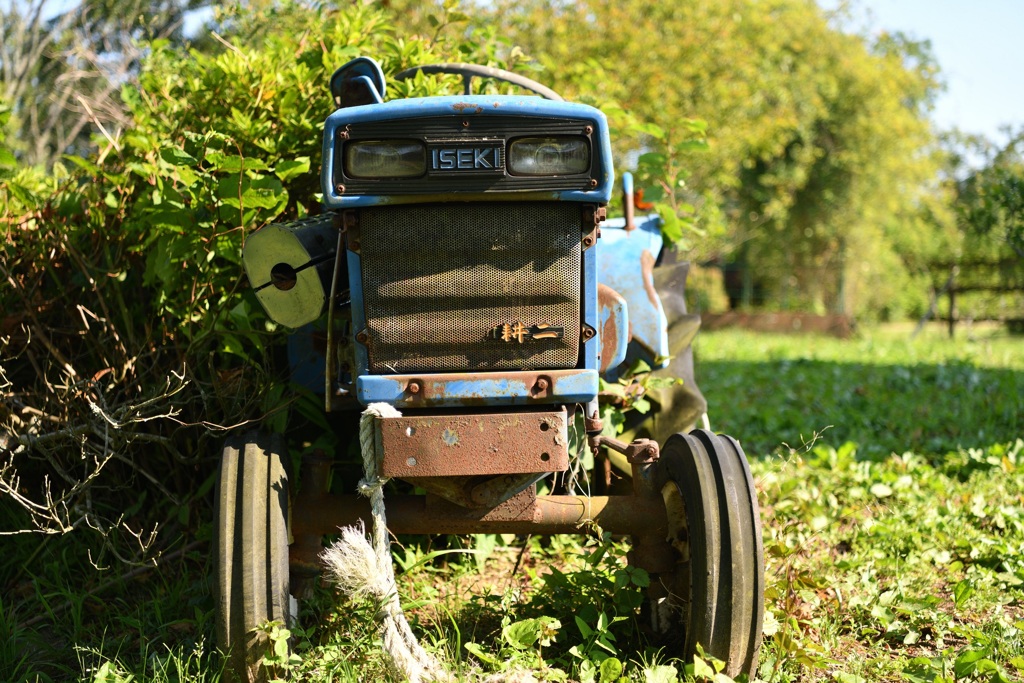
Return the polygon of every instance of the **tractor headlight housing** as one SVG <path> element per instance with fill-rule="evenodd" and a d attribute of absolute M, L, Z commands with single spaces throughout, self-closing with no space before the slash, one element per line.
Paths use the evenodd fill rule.
<path fill-rule="evenodd" d="M 346 175 L 351 178 L 370 179 L 412 178 L 424 175 L 426 171 L 426 148 L 423 142 L 415 140 L 391 139 L 393 140 L 373 140 L 349 142 L 344 148 L 344 165 Z"/>
<path fill-rule="evenodd" d="M 509 146 L 507 163 L 510 172 L 515 175 L 550 176 L 579 175 L 588 172 L 590 168 L 590 143 L 585 137 L 565 136 L 555 137 L 526 137 L 513 140 Z"/>

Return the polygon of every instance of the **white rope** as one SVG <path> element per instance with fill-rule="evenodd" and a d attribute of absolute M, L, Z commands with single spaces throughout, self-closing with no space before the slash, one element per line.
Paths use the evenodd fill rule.
<path fill-rule="evenodd" d="M 363 412 L 360 422 L 360 443 L 364 468 L 364 478 L 359 484 L 359 492 L 370 498 L 372 515 L 372 548 L 367 541 L 363 525 L 341 529 L 340 540 L 321 555 L 342 590 L 353 596 L 373 597 L 379 604 L 377 618 L 385 648 L 394 674 L 407 679 L 412 683 L 425 683 L 429 681 L 450 681 L 451 677 L 432 656 L 420 646 L 402 611 L 394 575 L 384 506 L 383 487 L 388 479 L 380 475 L 375 443 L 375 418 L 380 417 L 401 417 L 400 413 L 387 403 L 373 403 Z"/>
<path fill-rule="evenodd" d="M 363 524 L 342 528 L 340 539 L 320 556 L 341 589 L 351 597 L 370 597 L 379 603 L 377 617 L 384 645 L 393 673 L 414 683 L 448 682 L 454 679 L 434 657 L 420 646 L 402 611 L 393 570 L 383 497 L 383 487 L 388 478 L 380 476 L 379 456 L 376 450 L 376 418 L 402 417 L 394 407 L 385 403 L 374 403 L 367 407 L 360 418 L 360 444 L 365 475 L 358 485 L 359 492 L 370 498 L 372 515 L 372 546 L 367 540 Z M 529 671 L 515 669 L 486 677 L 483 683 L 535 683 L 536 679 Z"/>

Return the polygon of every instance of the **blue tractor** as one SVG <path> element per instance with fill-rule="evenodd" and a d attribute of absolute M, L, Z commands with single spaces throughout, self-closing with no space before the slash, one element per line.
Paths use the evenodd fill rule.
<path fill-rule="evenodd" d="M 630 561 L 651 574 L 648 602 L 643 611 L 652 642 L 666 647 L 666 654 L 689 660 L 699 647 L 725 662 L 728 675 L 755 674 L 761 637 L 764 591 L 761 527 L 755 489 L 744 453 L 735 438 L 693 428 L 707 408 L 693 380 L 690 345 L 700 319 L 687 314 L 683 294 L 687 266 L 663 248 L 658 218 L 634 216 L 630 176 L 623 177 L 625 218 L 605 220 L 614 180 L 608 125 L 599 109 L 563 100 L 544 86 L 511 72 L 464 64 L 435 64 L 398 73 L 397 80 L 424 74 L 458 74 L 465 82 L 465 95 L 385 100 L 385 77 L 375 61 L 361 57 L 338 69 L 330 83 L 337 110 L 325 121 L 322 168 L 323 214 L 291 223 L 268 226 L 250 236 L 242 256 L 250 282 L 271 319 L 299 331 L 290 338 L 294 375 L 323 391 L 328 418 L 341 426 L 368 405 L 382 402 L 396 409 L 395 416 L 376 418 L 374 436 L 381 475 L 412 483 L 426 495 L 387 495 L 389 528 L 395 533 L 576 533 L 588 523 L 631 538 Z M 303 458 L 300 490 L 290 490 L 283 444 L 273 436 L 249 434 L 229 442 L 223 454 L 218 490 L 215 563 L 219 645 L 231 653 L 230 668 L 244 678 L 254 660 L 250 630 L 267 621 L 291 619 L 295 596 L 318 571 L 322 537 L 369 514 L 364 498 L 327 492 L 334 459 L 320 452 Z M 628 427 L 629 443 L 609 435 L 601 421 L 601 379 L 616 380 L 640 359 L 657 371 L 684 378 L 683 384 L 653 392 L 654 414 Z M 530 92 L 523 95 L 472 95 L 473 78 L 508 81 Z M 596 454 L 593 469 L 585 471 L 578 443 Z"/>

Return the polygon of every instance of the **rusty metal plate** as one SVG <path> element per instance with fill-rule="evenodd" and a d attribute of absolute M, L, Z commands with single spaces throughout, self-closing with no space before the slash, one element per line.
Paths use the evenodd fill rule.
<path fill-rule="evenodd" d="M 389 477 L 425 477 L 510 474 L 565 471 L 568 467 L 568 441 L 565 411 L 541 412 L 466 415 L 410 416 L 378 419 L 380 444 L 383 452 L 382 475 Z"/>

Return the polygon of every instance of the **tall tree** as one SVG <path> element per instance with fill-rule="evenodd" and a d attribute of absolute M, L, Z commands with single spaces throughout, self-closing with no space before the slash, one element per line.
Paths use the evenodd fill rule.
<path fill-rule="evenodd" d="M 183 15 L 189 10 L 206 4 L 206 0 L 82 0 L 77 4 L 55 7 L 46 0 L 6 0 L 0 11 L 0 98 L 10 106 L 13 114 L 9 124 L 16 140 L 15 149 L 22 164 L 49 166 L 63 154 L 84 152 L 88 148 L 90 135 L 97 134 L 114 139 L 130 122 L 119 96 L 121 89 L 133 80 L 144 52 L 143 41 L 162 39 L 182 40 Z"/>
<path fill-rule="evenodd" d="M 486 20 L 502 19 L 512 37 L 543 69 L 543 79 L 566 94 L 615 101 L 635 120 L 656 124 L 665 136 L 645 135 L 645 126 L 619 126 L 619 157 L 627 166 L 643 152 L 660 154 L 685 167 L 684 186 L 672 190 L 691 199 L 710 231 L 691 252 L 698 259 L 722 253 L 747 259 L 771 297 L 781 299 L 790 291 L 795 305 L 841 309 L 873 307 L 908 285 L 893 238 L 895 224 L 928 231 L 927 223 L 912 220 L 933 188 L 938 165 L 927 112 L 938 84 L 936 66 L 926 43 L 916 43 L 896 34 L 870 38 L 845 32 L 811 0 L 698 0 L 681 4 L 652 0 L 498 0 Z M 683 145 L 690 128 L 678 123 L 695 118 L 706 120 L 709 150 Z"/>
<path fill-rule="evenodd" d="M 965 232 L 975 239 L 990 242 L 990 249 L 1005 252 L 1007 246 L 1020 259 L 1024 259 L 1024 131 L 1014 135 L 1003 148 L 997 150 L 983 167 L 966 176 L 959 184 L 958 206 Z"/>

